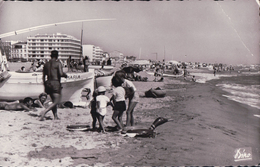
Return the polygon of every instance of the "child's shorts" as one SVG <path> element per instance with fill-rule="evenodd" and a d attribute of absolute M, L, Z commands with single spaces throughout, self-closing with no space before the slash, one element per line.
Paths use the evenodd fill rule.
<path fill-rule="evenodd" d="M 119 101 L 115 103 L 113 110 L 116 110 L 122 112 L 126 110 L 126 105 L 125 101 Z"/>

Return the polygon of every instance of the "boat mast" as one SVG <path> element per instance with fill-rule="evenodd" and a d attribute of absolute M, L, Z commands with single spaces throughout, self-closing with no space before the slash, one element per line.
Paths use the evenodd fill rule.
<path fill-rule="evenodd" d="M 79 56 L 83 59 L 84 59 L 83 56 L 83 50 L 82 49 L 83 49 L 82 45 L 83 41 L 83 21 L 82 24 L 81 35 L 81 56 Z"/>
<path fill-rule="evenodd" d="M 165 60 L 165 45 L 164 47 L 164 62 Z"/>
<path fill-rule="evenodd" d="M 139 60 L 141 56 L 141 49 L 140 47 L 139 56 Z"/>

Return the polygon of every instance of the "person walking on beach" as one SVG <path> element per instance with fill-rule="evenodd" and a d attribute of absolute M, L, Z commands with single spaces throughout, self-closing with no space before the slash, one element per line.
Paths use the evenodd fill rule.
<path fill-rule="evenodd" d="M 156 66 L 154 71 L 154 75 L 155 77 L 154 81 L 158 81 L 157 77 L 160 77 L 160 70 L 159 66 Z"/>
<path fill-rule="evenodd" d="M 196 79 L 194 75 L 192 78 L 193 83 L 194 82 L 196 82 Z"/>
<path fill-rule="evenodd" d="M 216 75 L 216 70 L 215 66 L 213 67 L 214 73 L 213 71 L 215 77 Z"/>
<path fill-rule="evenodd" d="M 187 79 L 188 72 L 185 66 L 184 68 L 184 80 L 188 80 Z"/>
<path fill-rule="evenodd" d="M 105 133 L 105 127 L 103 121 L 105 116 L 107 112 L 107 106 L 111 104 L 110 100 L 106 95 L 105 97 L 106 88 L 103 86 L 99 86 L 97 90 L 98 92 L 98 94 L 96 98 L 96 106 L 97 118 L 99 122 L 99 127 L 101 131 L 101 132 Z"/>
<path fill-rule="evenodd" d="M 115 88 L 113 90 L 113 94 L 110 100 L 113 104 L 113 108 L 114 112 L 113 113 L 112 118 L 116 124 L 119 131 L 122 131 L 123 129 L 123 124 L 122 119 L 123 113 L 126 109 L 125 96 L 125 89 L 121 86 L 123 82 L 122 81 L 120 78 L 114 76 L 112 79 L 112 84 Z"/>
<path fill-rule="evenodd" d="M 129 99 L 128 106 L 126 113 L 127 114 L 126 121 L 126 126 L 134 126 L 134 118 L 133 113 L 135 108 L 139 101 L 139 95 L 135 86 L 132 82 L 126 79 L 125 80 L 125 76 L 122 72 L 118 71 L 120 72 L 116 72 L 115 77 L 117 77 L 121 80 L 122 84 L 122 86 L 126 91 L 126 97 Z"/>
<path fill-rule="evenodd" d="M 52 110 L 54 117 L 54 119 L 59 119 L 57 113 L 57 105 L 60 101 L 61 99 L 61 88 L 62 90 L 61 83 L 61 77 L 63 77 L 67 78 L 67 74 L 63 72 L 62 65 L 58 59 L 58 51 L 54 50 L 51 53 L 51 59 L 46 63 L 45 64 L 43 70 L 43 83 L 45 88 L 45 92 L 50 96 L 52 100 L 52 104 L 50 105 L 44 110 L 40 113 L 40 121 L 44 121 L 44 118 L 48 111 Z M 46 81 L 46 77 L 47 75 L 47 79 Z"/>

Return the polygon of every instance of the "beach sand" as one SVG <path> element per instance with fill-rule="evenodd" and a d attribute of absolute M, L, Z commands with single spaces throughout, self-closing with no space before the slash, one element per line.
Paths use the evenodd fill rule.
<path fill-rule="evenodd" d="M 43 122 L 38 121 L 37 115 L 41 111 L 33 112 L 13 112 L 0 110 L 0 141 L 1 145 L 0 154 L 0 165 L 5 166 L 83 166 L 87 165 L 96 166 L 177 166 L 184 165 L 188 166 L 193 165 L 230 165 L 234 166 L 241 165 L 257 165 L 260 161 L 259 129 L 260 125 L 260 119 L 252 115 L 259 114 L 259 110 L 229 100 L 222 96 L 222 92 L 216 85 L 217 79 L 206 83 L 196 83 L 188 81 L 184 81 L 183 78 L 175 78 L 165 77 L 164 82 L 152 82 L 154 76 L 149 76 L 142 72 L 141 75 L 148 77 L 148 82 L 134 82 L 140 96 L 140 101 L 137 106 L 134 113 L 136 127 L 143 128 L 149 128 L 153 121 L 158 117 L 164 117 L 170 121 L 160 126 L 155 129 L 156 135 L 154 138 L 142 138 L 125 136 L 117 132 L 107 132 L 106 134 L 90 131 L 68 131 L 65 126 L 76 124 L 85 124 L 91 126 L 92 121 L 89 108 L 59 109 L 58 114 L 61 120 L 54 120 L 50 119 Z M 252 154 L 252 160 L 248 160 L 235 162 L 235 150 L 240 148 L 251 148 Z M 150 89 L 160 87 L 165 89 L 167 93 L 164 98 L 150 98 L 144 97 L 144 92 Z M 105 118 L 104 122 L 107 127 L 114 127 L 115 123 L 111 120 L 112 112 L 111 107 L 108 107 L 108 113 Z M 52 113 L 50 112 L 46 115 L 53 119 Z M 108 91 L 107 94 L 110 98 L 111 92 Z M 125 114 L 123 119 L 125 123 Z"/>

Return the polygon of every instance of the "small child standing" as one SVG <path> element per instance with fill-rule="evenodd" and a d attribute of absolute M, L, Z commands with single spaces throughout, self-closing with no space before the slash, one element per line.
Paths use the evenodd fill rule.
<path fill-rule="evenodd" d="M 110 101 L 110 100 L 106 95 L 105 97 L 106 88 L 103 86 L 99 86 L 97 90 L 98 92 L 98 94 L 96 98 L 96 104 L 97 118 L 99 122 L 99 127 L 101 130 L 101 132 L 105 133 L 105 129 L 103 121 L 105 116 L 107 112 L 107 111 L 106 107 L 111 104 Z"/>
<path fill-rule="evenodd" d="M 98 115 L 97 110 L 96 106 L 97 108 L 96 98 L 98 94 L 96 89 L 95 91 L 94 89 L 93 96 L 92 94 L 93 98 L 90 102 L 89 105 L 90 110 L 91 108 L 90 112 L 92 117 L 93 122 L 92 120 L 92 130 L 96 130 L 96 123 Z"/>
<path fill-rule="evenodd" d="M 123 130 L 123 124 L 122 119 L 123 113 L 126 109 L 125 96 L 125 90 L 122 86 L 123 81 L 117 78 L 118 77 L 113 77 L 112 80 L 112 85 L 115 87 L 113 91 L 113 95 L 110 100 L 113 101 L 114 106 L 113 108 L 114 112 L 113 113 L 112 118 L 117 125 L 119 131 Z"/>

